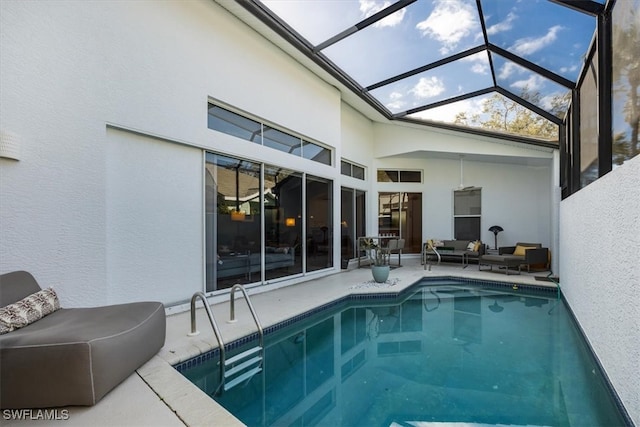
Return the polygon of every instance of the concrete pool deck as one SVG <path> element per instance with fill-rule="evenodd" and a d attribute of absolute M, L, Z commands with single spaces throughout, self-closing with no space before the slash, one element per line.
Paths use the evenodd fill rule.
<path fill-rule="evenodd" d="M 207 425 L 228 426 L 241 426 L 242 424 L 171 366 L 217 347 L 217 342 L 202 306 L 198 301 L 197 324 L 200 335 L 188 336 L 190 329 L 190 312 L 186 311 L 167 315 L 167 334 L 165 344 L 158 354 L 92 407 L 76 407 L 58 408 L 53 412 L 44 413 L 36 411 L 18 413 L 25 419 L 19 420 L 9 416 L 3 411 L 2 426 L 25 425 L 47 426 L 52 425 L 77 426 L 203 426 Z M 549 272 L 534 272 L 508 276 L 501 272 L 479 271 L 476 264 L 463 269 L 459 264 L 443 264 L 432 267 L 431 271 L 424 270 L 419 257 L 404 256 L 402 268 L 392 269 L 389 279 L 396 284 L 383 287 L 372 287 L 363 285 L 371 280 L 370 268 L 353 268 L 294 285 L 267 291 L 257 288 L 247 290 L 263 328 L 353 293 L 396 292 L 403 290 L 424 277 L 451 276 L 512 283 L 555 287 L 554 283 L 536 280 L 534 276 L 546 276 Z M 256 328 L 241 294 L 236 293 L 236 323 L 229 323 L 229 295 L 215 298 L 223 302 L 212 304 L 212 310 L 226 344 L 253 332 Z M 51 415 L 58 419 L 49 420 Z"/>

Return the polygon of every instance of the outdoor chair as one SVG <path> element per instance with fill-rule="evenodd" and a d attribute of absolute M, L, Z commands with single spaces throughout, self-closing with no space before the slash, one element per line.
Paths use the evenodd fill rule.
<path fill-rule="evenodd" d="M 0 275 L 0 405 L 1 409 L 44 408 L 74 405 L 93 405 L 157 353 L 164 344 L 166 323 L 164 305 L 159 302 L 141 302 L 86 308 L 60 308 L 57 296 L 52 289 L 42 290 L 32 275 L 24 270 Z"/>

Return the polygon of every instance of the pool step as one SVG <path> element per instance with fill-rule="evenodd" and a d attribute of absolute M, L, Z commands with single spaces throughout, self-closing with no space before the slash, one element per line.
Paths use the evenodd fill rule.
<path fill-rule="evenodd" d="M 249 380 L 256 374 L 262 371 L 262 353 L 263 349 L 261 346 L 257 346 L 236 355 L 224 361 L 224 390 L 226 391 L 236 386 L 237 385 Z"/>

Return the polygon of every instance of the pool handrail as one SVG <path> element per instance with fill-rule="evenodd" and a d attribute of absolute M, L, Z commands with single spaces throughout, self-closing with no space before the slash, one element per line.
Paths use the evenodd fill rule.
<path fill-rule="evenodd" d="M 224 379 L 225 345 L 221 333 L 210 308 L 207 301 L 206 295 L 203 292 L 199 291 L 194 293 L 191 299 L 191 333 L 187 334 L 190 336 L 195 336 L 199 334 L 196 325 L 196 311 L 195 307 L 197 299 L 201 299 L 214 333 L 219 345 L 220 357 L 221 362 L 220 365 L 220 373 L 221 383 Z"/>

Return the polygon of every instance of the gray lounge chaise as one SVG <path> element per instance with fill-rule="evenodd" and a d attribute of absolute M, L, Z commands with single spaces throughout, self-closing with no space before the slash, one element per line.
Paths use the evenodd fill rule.
<path fill-rule="evenodd" d="M 480 270 L 482 265 L 487 265 L 491 266 L 496 265 L 500 267 L 504 267 L 505 272 L 508 276 L 510 268 L 518 268 L 518 273 L 520 273 L 522 265 L 526 265 L 529 272 L 531 265 L 548 265 L 548 248 L 542 248 L 542 245 L 538 243 L 524 243 L 520 242 L 515 245 L 517 246 L 499 247 L 499 255 L 480 255 L 478 263 L 478 269 Z M 524 248 L 524 255 L 520 255 L 516 251 L 518 247 Z"/>
<path fill-rule="evenodd" d="M 106 394 L 157 353 L 165 341 L 166 320 L 163 303 L 157 302 L 136 302 L 132 303 L 90 308 L 61 308 L 22 328 L 0 335 L 0 405 L 1 409 L 34 408 L 43 408 L 74 405 L 94 405 Z M 5 307 L 41 290 L 39 285 L 29 272 L 20 271 L 0 275 L 0 307 Z"/>

